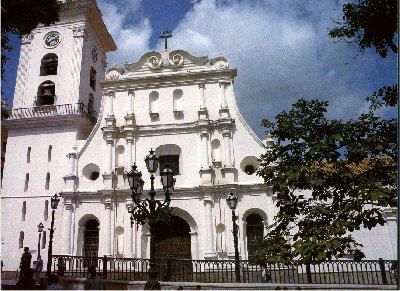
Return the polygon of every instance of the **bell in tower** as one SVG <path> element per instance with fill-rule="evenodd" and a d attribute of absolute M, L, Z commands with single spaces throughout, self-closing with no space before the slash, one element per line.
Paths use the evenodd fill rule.
<path fill-rule="evenodd" d="M 37 99 L 36 104 L 36 106 L 53 105 L 55 102 L 55 88 L 54 83 L 50 81 L 45 81 L 47 82 L 44 82 L 39 86 Z"/>

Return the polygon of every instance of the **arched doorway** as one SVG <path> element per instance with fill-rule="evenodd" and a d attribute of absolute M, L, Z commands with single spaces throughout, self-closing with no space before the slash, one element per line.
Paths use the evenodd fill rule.
<path fill-rule="evenodd" d="M 258 214 L 253 213 L 253 214 L 248 215 L 246 219 L 246 227 L 247 245 L 248 257 L 249 259 L 256 256 L 258 251 L 259 247 L 263 240 L 263 230 L 264 228 L 263 221 L 262 217 Z"/>
<path fill-rule="evenodd" d="M 83 253 L 84 257 L 97 257 L 98 255 L 99 241 L 99 224 L 97 220 L 95 219 L 91 219 L 86 222 L 85 226 L 84 235 L 84 240 Z"/>
<path fill-rule="evenodd" d="M 163 259 L 191 259 L 191 244 L 190 227 L 188 223 L 183 219 L 177 216 L 173 216 L 170 224 L 159 223 L 156 227 L 156 235 L 155 239 L 156 245 L 155 254 L 156 258 Z"/>
<path fill-rule="evenodd" d="M 192 277 L 191 248 L 191 243 L 190 226 L 185 220 L 177 216 L 173 216 L 171 220 L 170 224 L 160 223 L 156 224 L 155 247 L 155 258 L 162 260 L 160 266 L 160 279 L 164 281 L 188 281 Z M 178 261 L 186 258 L 188 261 Z"/>

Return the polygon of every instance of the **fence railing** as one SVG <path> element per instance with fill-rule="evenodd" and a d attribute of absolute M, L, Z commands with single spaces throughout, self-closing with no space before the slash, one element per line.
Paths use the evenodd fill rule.
<path fill-rule="evenodd" d="M 31 107 L 27 108 L 18 108 L 11 110 L 7 119 L 16 119 L 27 118 L 44 117 L 58 115 L 63 115 L 78 114 L 87 116 L 92 122 L 96 122 L 97 113 L 93 108 L 87 107 L 82 103 L 77 103 L 73 104 L 49 105 Z"/>
<path fill-rule="evenodd" d="M 240 260 L 240 281 L 244 283 L 268 283 L 323 284 L 362 284 L 375 285 L 396 284 L 395 279 L 391 271 L 393 262 L 381 260 L 367 260 L 359 262 L 348 260 L 338 260 L 325 262 L 320 264 L 307 266 L 302 264 L 285 265 L 281 264 L 270 264 L 264 267 L 252 264 L 246 260 Z M 139 280 L 143 281 L 147 280 L 147 272 L 149 268 L 149 259 L 130 258 L 90 257 L 68 256 L 53 255 L 52 272 L 60 273 L 60 264 L 66 266 L 61 268 L 61 272 L 63 276 L 82 278 L 87 276 L 87 270 L 89 266 L 94 266 L 99 274 L 105 279 L 125 280 L 134 281 Z M 185 282 L 226 283 L 236 282 L 235 271 L 235 260 L 169 260 L 157 260 L 158 280 L 162 281 Z"/>

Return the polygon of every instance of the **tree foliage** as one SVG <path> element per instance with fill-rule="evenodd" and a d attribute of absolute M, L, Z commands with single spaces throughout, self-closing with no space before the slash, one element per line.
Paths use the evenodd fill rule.
<path fill-rule="evenodd" d="M 4 77 L 4 67 L 7 60 L 6 53 L 14 48 L 9 43 L 9 35 L 14 34 L 21 38 L 24 35 L 29 33 L 40 24 L 47 26 L 52 24 L 59 20 L 59 14 L 62 6 L 62 2 L 57 0 L 3 0 L 1 3 L 1 16 L 2 50 L 1 63 L 2 67 L 1 76 L 3 81 Z"/>
<path fill-rule="evenodd" d="M 275 195 L 279 212 L 264 241 L 259 253 L 258 263 L 284 262 L 288 263 L 295 259 L 307 264 L 315 263 L 350 254 L 358 260 L 365 256 L 360 249 L 361 245 L 355 241 L 352 232 L 363 227 L 368 229 L 386 223 L 380 208 L 396 204 L 396 131 L 397 119 L 386 120 L 376 115 L 376 110 L 384 106 L 396 106 L 397 86 L 386 87 L 367 99 L 371 105 L 368 112 L 359 116 L 355 121 L 330 120 L 326 118 L 328 102 L 324 101 L 299 99 L 288 112 L 284 111 L 276 116 L 276 122 L 263 120 L 264 127 L 277 139 L 277 145 L 261 157 L 261 166 L 258 174 L 262 176 Z"/>
<path fill-rule="evenodd" d="M 368 48 L 374 47 L 381 57 L 385 58 L 389 49 L 396 53 L 398 49 L 395 43 L 397 34 L 397 0 L 359 0 L 353 3 L 344 3 L 343 10 L 342 21 L 335 21 L 338 26 L 330 30 L 329 35 L 333 38 L 338 38 L 350 43 L 357 43 L 361 52 Z"/>

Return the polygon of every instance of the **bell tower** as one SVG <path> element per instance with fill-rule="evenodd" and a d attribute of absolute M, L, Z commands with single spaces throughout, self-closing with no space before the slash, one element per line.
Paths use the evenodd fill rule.
<path fill-rule="evenodd" d="M 13 104 L 13 109 L 49 106 L 54 105 L 59 107 L 63 105 L 78 106 L 84 107 L 93 112 L 99 111 L 101 95 L 99 84 L 104 78 L 104 72 L 106 64 L 106 53 L 115 50 L 116 46 L 103 21 L 95 0 L 77 0 L 65 5 L 60 14 L 60 21 L 48 27 L 38 26 L 30 35 L 23 36 Z"/>

